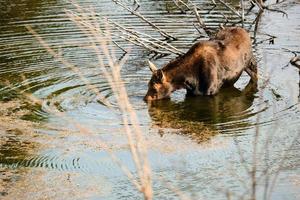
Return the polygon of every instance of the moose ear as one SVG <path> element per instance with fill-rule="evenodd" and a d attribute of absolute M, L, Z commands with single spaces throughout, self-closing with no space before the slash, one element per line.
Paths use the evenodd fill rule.
<path fill-rule="evenodd" d="M 153 73 L 154 73 L 158 70 L 156 66 L 150 61 L 148 60 L 149 67 L 152 72 Z"/>
<path fill-rule="evenodd" d="M 164 82 L 165 76 L 162 70 L 160 69 L 156 71 L 156 75 L 158 79 L 162 82 Z"/>
<path fill-rule="evenodd" d="M 222 49 L 224 49 L 226 47 L 224 41 L 223 40 L 219 40 L 218 43 L 219 47 Z"/>

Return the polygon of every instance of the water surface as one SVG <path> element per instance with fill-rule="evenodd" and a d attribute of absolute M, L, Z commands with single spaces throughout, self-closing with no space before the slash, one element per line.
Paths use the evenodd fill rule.
<path fill-rule="evenodd" d="M 129 169 L 135 172 L 131 156 L 122 127 L 122 122 L 112 90 L 100 69 L 94 52 L 88 46 L 87 36 L 66 16 L 65 9 L 76 11 L 76 7 L 67 1 L 56 0 L 34 1 L 23 0 L 13 1 L 1 0 L 0 40 L 0 199 L 138 199 L 143 198 L 107 153 L 107 148 L 115 153 Z M 155 199 L 179 199 L 173 189 L 179 190 L 193 199 L 227 199 L 228 195 L 235 199 L 248 198 L 251 192 L 251 181 L 249 171 L 253 165 L 253 143 L 255 134 L 259 131 L 257 157 L 258 199 L 263 199 L 265 183 L 271 184 L 275 174 L 281 169 L 270 199 L 299 199 L 299 157 L 299 70 L 287 64 L 293 55 L 290 51 L 299 51 L 300 21 L 299 0 L 289 0 L 276 7 L 288 13 L 288 19 L 279 13 L 266 11 L 262 16 L 253 47 L 259 63 L 260 78 L 257 88 L 248 83 L 249 77 L 244 73 L 233 88 L 224 89 L 214 97 L 185 98 L 185 91 L 175 92 L 170 100 L 162 101 L 147 105 L 142 99 L 147 90 L 147 82 L 151 75 L 145 61 L 154 55 L 142 48 L 134 46 L 118 37 L 112 37 L 123 49 L 130 49 L 130 53 L 121 73 L 131 102 L 139 117 L 140 125 L 145 135 L 149 148 L 149 157 L 152 169 L 154 195 Z M 195 41 L 202 39 L 192 23 L 198 23 L 194 15 L 182 13 L 171 1 L 140 1 L 141 7 L 137 10 L 163 29 L 178 39 L 170 44 L 185 52 Z M 98 1 L 91 0 L 76 2 L 84 8 L 93 8 L 99 17 L 104 16 L 123 25 L 148 34 L 159 39 L 164 39 L 146 24 L 109 0 Z M 215 30 L 226 20 L 222 14 L 227 16 L 230 26 L 240 20 L 220 4 L 215 9 L 211 1 L 194 1 L 202 9 L 200 13 L 208 27 Z M 78 74 L 51 56 L 45 49 L 26 29 L 25 25 L 30 25 L 51 47 L 76 67 L 85 78 L 112 103 L 113 109 L 104 105 Z M 23 94 L 30 93 L 45 101 L 42 105 L 31 103 Z M 159 66 L 162 66 L 177 55 L 171 55 L 152 61 Z M 255 18 L 255 13 L 249 13 L 245 25 L 254 37 L 250 22 Z M 64 113 L 64 117 L 60 117 L 48 111 L 52 104 Z M 89 135 L 79 132 L 75 124 L 80 124 L 93 132 Z M 117 58 L 121 58 L 123 54 L 122 50 L 114 46 Z M 268 42 L 269 35 L 277 36 L 273 45 Z M 233 7 L 238 7 L 238 1 L 232 1 Z M 128 6 L 135 7 L 131 1 L 126 1 Z M 101 145 L 97 141 L 104 141 L 108 146 Z"/>

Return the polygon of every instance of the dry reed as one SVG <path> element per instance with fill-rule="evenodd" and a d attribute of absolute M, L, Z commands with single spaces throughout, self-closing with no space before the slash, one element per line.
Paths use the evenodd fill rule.
<path fill-rule="evenodd" d="M 120 74 L 121 67 L 124 63 L 126 59 L 123 59 L 120 63 L 116 63 L 115 60 L 114 51 L 109 48 L 112 42 L 111 35 L 108 25 L 103 29 L 99 26 L 94 12 L 88 15 L 82 12 L 78 9 L 80 13 L 77 15 L 69 15 L 70 19 L 84 32 L 89 40 L 90 48 L 94 49 L 96 55 L 98 59 L 99 66 L 106 79 L 110 85 L 118 104 L 118 108 L 122 115 L 122 123 L 124 126 L 124 131 L 127 136 L 129 148 L 137 171 L 138 179 L 136 180 L 135 175 L 115 156 L 113 152 L 106 148 L 113 161 L 117 163 L 132 183 L 143 195 L 145 200 L 151 200 L 153 197 L 151 171 L 147 153 L 147 146 L 136 114 L 128 98 L 125 86 Z M 114 109 L 109 105 L 111 105 L 99 92 L 96 88 L 91 85 L 82 74 L 79 69 L 67 61 L 47 44 L 39 34 L 33 30 L 31 26 L 25 26 L 28 30 L 48 52 L 50 54 L 56 59 L 73 71 L 78 74 L 87 87 L 89 89 L 95 93 L 110 109 Z M 59 117 L 63 117 L 76 126 L 79 131 L 86 134 L 91 134 L 91 131 L 87 128 L 75 122 L 54 107 L 50 107 L 47 111 Z M 31 95 L 27 94 L 26 95 L 31 101 L 42 105 L 44 101 Z M 101 146 L 107 146 L 104 142 L 98 141 Z M 108 62 L 109 68 L 105 66 L 104 62 Z"/>

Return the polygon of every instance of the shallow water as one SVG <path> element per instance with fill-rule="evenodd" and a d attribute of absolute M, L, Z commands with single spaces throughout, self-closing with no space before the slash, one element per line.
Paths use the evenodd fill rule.
<path fill-rule="evenodd" d="M 135 173 L 134 167 L 123 130 L 119 111 L 105 106 L 87 85 L 78 74 L 52 57 L 26 29 L 24 25 L 31 25 L 54 50 L 79 69 L 81 74 L 116 107 L 114 95 L 98 65 L 94 52 L 86 47 L 88 43 L 87 39 L 74 23 L 69 20 L 64 9 L 76 10 L 68 1 L 55 0 L 35 1 L 20 0 L 16 1 L 0 1 L 0 104 L 0 199 L 136 199 L 142 197 L 107 153 L 107 148 L 112 151 Z M 263 199 L 265 183 L 271 183 L 279 167 L 280 173 L 270 197 L 274 199 L 300 199 L 300 194 L 298 190 L 300 181 L 299 164 L 299 133 L 300 129 L 299 100 L 299 78 L 298 69 L 290 65 L 286 66 L 293 54 L 287 50 L 299 51 L 300 21 L 300 5 L 298 0 L 290 0 L 277 7 L 288 13 L 288 19 L 279 13 L 266 11 L 261 18 L 256 39 L 253 47 L 259 63 L 260 80 L 257 88 L 248 83 L 249 77 L 244 73 L 233 88 L 224 89 L 216 97 L 205 97 L 185 98 L 185 91 L 175 92 L 170 100 L 161 101 L 148 105 L 141 100 L 147 89 L 147 82 L 151 75 L 145 61 L 151 57 L 148 51 L 115 37 L 114 38 L 123 48 L 130 49 L 130 54 L 122 70 L 122 78 L 125 83 L 129 98 L 139 117 L 140 125 L 145 135 L 149 148 L 149 157 L 152 169 L 154 195 L 155 199 L 178 199 L 174 188 L 194 199 L 227 199 L 229 194 L 233 199 L 247 198 L 251 193 L 251 181 L 249 171 L 252 165 L 254 135 L 259 130 L 257 158 L 258 199 Z M 178 38 L 170 43 L 185 52 L 195 41 L 199 34 L 192 24 L 197 22 L 195 16 L 181 13 L 171 1 L 140 1 L 141 5 L 138 11 L 169 33 Z M 144 23 L 108 0 L 98 1 L 77 1 L 84 8 L 92 7 L 99 16 L 104 16 L 124 25 L 160 38 L 159 34 Z M 228 17 L 230 24 L 239 20 L 221 5 L 210 11 L 213 7 L 210 1 L 194 1 L 203 9 L 200 13 L 209 27 L 215 29 L 224 21 L 223 13 Z M 24 93 L 31 93 L 45 102 L 41 105 L 34 104 L 25 98 Z M 161 67 L 176 55 L 172 55 L 152 61 Z M 48 111 L 54 103 L 64 114 L 62 118 Z M 87 135 L 77 130 L 76 123 L 86 127 L 93 132 Z M 276 36 L 274 44 L 269 44 L 267 33 Z M 116 58 L 122 57 L 123 52 L 116 48 Z M 253 20 L 255 15 L 251 12 L 246 19 Z M 246 28 L 250 28 L 250 21 L 245 23 Z M 96 141 L 104 141 L 106 145 L 102 145 Z M 270 175 L 264 176 L 267 168 Z M 238 1 L 233 1 L 232 5 L 238 5 Z"/>

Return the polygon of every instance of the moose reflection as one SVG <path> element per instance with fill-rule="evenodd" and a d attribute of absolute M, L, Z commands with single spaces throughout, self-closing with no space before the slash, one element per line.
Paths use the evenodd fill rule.
<path fill-rule="evenodd" d="M 251 109 L 257 90 L 257 83 L 250 81 L 246 87 L 242 91 L 233 87 L 224 88 L 216 96 L 206 96 L 190 97 L 186 96 L 185 100 L 181 102 L 176 102 L 169 100 L 152 101 L 149 105 L 148 112 L 154 124 L 163 129 L 175 129 L 181 134 L 185 134 L 199 142 L 203 142 L 208 140 L 218 132 L 222 132 L 224 133 L 229 130 L 237 130 L 244 129 L 252 125 L 248 118 L 254 115 Z"/>

